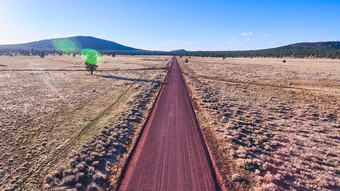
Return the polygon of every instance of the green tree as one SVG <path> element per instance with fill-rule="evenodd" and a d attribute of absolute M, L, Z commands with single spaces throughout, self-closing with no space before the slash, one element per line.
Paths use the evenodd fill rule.
<path fill-rule="evenodd" d="M 187 57 L 185 60 L 185 63 L 188 63 L 189 61 Z"/>
<path fill-rule="evenodd" d="M 97 58 L 97 53 L 94 51 L 89 51 L 86 56 L 85 65 L 86 70 L 89 71 L 90 71 L 91 75 L 93 74 L 93 70 L 94 72 L 97 68 L 98 67 L 97 62 L 98 56 Z"/>
<path fill-rule="evenodd" d="M 112 52 L 112 57 L 115 57 L 115 52 Z"/>
<path fill-rule="evenodd" d="M 95 71 L 97 69 L 98 65 L 95 65 L 85 62 L 85 66 L 87 71 L 90 71 L 91 75 L 93 75 L 93 71 Z"/>

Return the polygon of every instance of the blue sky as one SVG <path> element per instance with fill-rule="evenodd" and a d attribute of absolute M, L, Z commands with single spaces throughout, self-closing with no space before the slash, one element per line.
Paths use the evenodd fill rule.
<path fill-rule="evenodd" d="M 126 45 L 142 49 L 157 50 L 171 50 L 183 48 L 189 50 L 236 50 L 259 49 L 279 46 L 298 42 L 315 41 L 327 41 L 340 40 L 340 0 L 225 0 L 216 1 L 186 0 L 109 0 L 84 1 L 66 0 L 0 0 L 0 44 L 6 44 L 27 42 L 44 39 L 80 35 L 87 35 L 114 41 Z"/>

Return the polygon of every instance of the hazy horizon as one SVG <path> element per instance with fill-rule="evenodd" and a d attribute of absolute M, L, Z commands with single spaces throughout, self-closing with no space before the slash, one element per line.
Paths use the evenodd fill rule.
<path fill-rule="evenodd" d="M 14 0 L 2 2 L 0 9 L 0 44 L 16 44 L 55 38 L 74 36 L 90 36 L 116 42 L 123 45 L 145 50 L 174 50 L 178 49 L 193 50 L 250 50 L 263 49 L 303 42 L 340 41 L 340 20 L 340 2 L 335 0 L 289 1 L 274 2 L 270 1 L 219 1 L 208 2 L 202 1 L 149 1 L 145 2 L 133 1 L 98 1 L 94 4 L 89 1 L 33 1 L 24 1 Z"/>
<path fill-rule="evenodd" d="M 120 44 L 124 46 L 130 47 L 132 46 L 127 45 L 123 44 L 122 44 L 113 40 L 103 38 L 99 38 L 94 36 L 82 35 L 77 35 L 73 36 L 59 37 L 54 38 L 44 39 L 34 41 L 18 43 L 8 44 L 0 44 L 0 46 L 3 45 L 9 45 L 24 44 L 28 43 L 41 41 L 46 40 L 58 39 L 61 38 L 61 39 L 65 38 L 69 38 L 81 36 L 86 37 L 91 37 L 100 39 L 108 41 L 111 41 Z M 328 42 L 326 41 L 319 41 L 315 42 L 297 42 L 289 44 L 285 44 L 271 47 L 265 48 L 262 49 L 267 49 L 280 47 L 294 44 L 303 43 L 313 43 L 324 42 Z M 262 50 L 260 49 L 244 49 L 242 50 L 219 50 L 222 51 L 244 51 L 250 50 L 248 51 L 257 50 Z M 164 51 L 172 51 L 181 50 L 192 51 L 182 48 L 177 48 L 179 49 L 167 50 Z M 195 51 L 210 51 L 208 50 L 192 50 Z M 149 50 L 152 51 L 163 51 L 161 50 Z M 139 49 L 143 50 L 147 50 L 148 49 L 138 48 Z M 338 40 L 330 41 L 331 42 L 335 42 L 333 41 L 339 42 Z M 136 48 L 134 47 L 132 47 L 132 48 Z"/>

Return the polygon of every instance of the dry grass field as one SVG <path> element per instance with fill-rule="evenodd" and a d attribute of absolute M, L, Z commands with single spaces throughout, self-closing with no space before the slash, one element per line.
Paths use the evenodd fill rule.
<path fill-rule="evenodd" d="M 118 56 L 114 58 L 107 56 L 102 57 L 104 61 L 91 76 L 85 69 L 82 59 L 78 56 L 49 56 L 43 58 L 32 56 L 28 57 L 22 56 L 9 57 L 5 56 L 0 57 L 0 97 L 0 190 L 37 190 L 45 182 L 44 188 L 49 188 L 62 190 L 68 188 L 84 189 L 88 186 L 92 188 L 108 187 L 109 179 L 115 179 L 115 174 L 119 173 L 119 165 L 126 156 L 134 136 L 138 131 L 147 113 L 156 90 L 166 72 L 165 68 L 171 57 L 151 56 Z M 75 165 L 79 169 L 82 164 L 84 169 L 90 169 L 91 173 L 82 173 L 71 168 Z M 80 158 L 87 154 L 86 163 Z M 105 145 L 109 143 L 114 146 L 109 148 Z M 82 178 L 88 180 L 81 183 Z M 112 173 L 112 177 L 106 176 Z"/>
<path fill-rule="evenodd" d="M 198 117 L 207 139 L 214 139 L 215 143 L 210 144 L 214 151 L 214 158 L 227 184 L 235 187 L 239 190 L 340 190 L 340 60 L 320 59 L 286 59 L 287 63 L 283 63 L 283 59 L 269 58 L 228 58 L 224 60 L 220 58 L 206 58 L 194 57 L 190 58 L 188 63 L 184 63 L 184 56 L 181 61 L 183 72 L 197 106 Z"/>

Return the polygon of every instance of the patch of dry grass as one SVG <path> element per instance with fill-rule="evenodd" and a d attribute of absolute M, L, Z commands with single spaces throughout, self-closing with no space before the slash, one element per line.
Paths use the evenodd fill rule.
<path fill-rule="evenodd" d="M 72 151 L 77 152 L 85 145 L 89 144 L 94 136 L 98 135 L 104 126 L 120 123 L 124 120 L 125 113 L 129 112 L 133 106 L 132 101 L 144 100 L 143 95 L 135 97 L 145 92 L 152 91 L 154 87 L 152 84 L 157 84 L 165 73 L 163 69 L 151 70 L 126 70 L 124 69 L 163 68 L 167 63 L 168 57 L 150 56 L 118 56 L 114 58 L 104 56 L 104 63 L 97 69 L 113 70 L 120 69 L 120 71 L 108 71 L 96 72 L 92 77 L 87 71 L 71 71 L 85 68 L 80 57 L 64 56 L 31 57 L 20 56 L 16 57 L 10 57 L 2 56 L 0 60 L 0 64 L 7 67 L 0 68 L 1 91 L 0 112 L 0 154 L 0 190 L 11 190 L 24 186 L 28 190 L 35 190 L 42 182 L 43 176 L 59 166 L 67 164 L 69 160 L 66 156 Z M 51 70 L 66 69 L 66 71 L 10 71 L 18 69 L 26 69 L 39 70 L 44 69 Z M 146 98 L 151 98 L 152 94 L 148 93 Z"/>
<path fill-rule="evenodd" d="M 340 183 L 339 164 L 340 152 L 340 94 L 339 90 L 340 82 L 340 61 L 324 59 L 286 59 L 287 63 L 282 63 L 282 59 L 245 58 L 229 59 L 224 60 L 215 58 L 196 58 L 191 58 L 188 64 L 182 64 L 186 74 L 185 76 L 202 111 L 209 121 L 209 126 L 216 136 L 224 158 L 225 162 L 230 161 L 231 175 L 225 175 L 226 179 L 230 179 L 244 188 L 254 190 L 334 190 L 339 189 Z"/>

